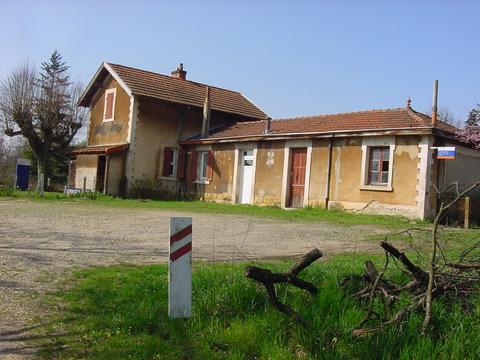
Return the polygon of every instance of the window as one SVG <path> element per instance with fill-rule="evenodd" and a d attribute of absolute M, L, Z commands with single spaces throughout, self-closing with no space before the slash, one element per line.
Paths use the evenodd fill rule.
<path fill-rule="evenodd" d="M 105 91 L 104 108 L 104 114 L 103 121 L 113 121 L 114 119 L 115 100 L 116 96 L 116 89 L 114 88 L 112 89 L 108 89 Z"/>
<path fill-rule="evenodd" d="M 203 151 L 198 153 L 198 163 L 197 172 L 198 170 L 197 176 L 197 180 L 206 180 L 207 178 L 208 157 L 208 153 L 207 151 Z"/>
<path fill-rule="evenodd" d="M 192 152 L 190 176 L 191 181 L 201 183 L 207 183 L 212 180 L 213 174 L 213 163 L 214 165 L 213 153 L 210 149 L 205 151 L 194 151 Z"/>
<path fill-rule="evenodd" d="M 370 147 L 369 158 L 368 183 L 368 185 L 377 185 L 384 186 L 388 185 L 389 179 L 389 171 L 390 151 L 389 147 Z"/>
<path fill-rule="evenodd" d="M 178 150 L 174 148 L 169 147 L 165 147 L 164 149 L 163 164 L 162 176 L 165 177 L 176 177 L 177 169 L 177 156 Z"/>

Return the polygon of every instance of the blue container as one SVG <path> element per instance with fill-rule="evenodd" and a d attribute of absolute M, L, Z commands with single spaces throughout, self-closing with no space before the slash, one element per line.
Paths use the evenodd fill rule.
<path fill-rule="evenodd" d="M 17 159 L 16 172 L 16 188 L 21 190 L 24 191 L 28 190 L 29 178 L 30 163 L 28 160 L 24 159 Z"/>

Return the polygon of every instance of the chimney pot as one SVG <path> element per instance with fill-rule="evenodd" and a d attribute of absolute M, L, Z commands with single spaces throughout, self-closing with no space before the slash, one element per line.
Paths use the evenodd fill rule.
<path fill-rule="evenodd" d="M 411 98 L 409 97 L 407 98 L 406 107 L 407 109 L 411 109 Z"/>
<path fill-rule="evenodd" d="M 184 80 L 186 80 L 186 76 L 187 72 L 183 69 L 183 63 L 180 63 L 176 70 L 172 71 L 171 74 L 172 77 Z"/>

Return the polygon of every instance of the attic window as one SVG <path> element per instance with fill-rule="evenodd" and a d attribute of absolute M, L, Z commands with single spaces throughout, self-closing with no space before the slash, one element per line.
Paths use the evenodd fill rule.
<path fill-rule="evenodd" d="M 112 89 L 108 89 L 105 91 L 104 110 L 104 114 L 103 121 L 113 121 L 114 119 L 115 100 L 116 98 L 116 89 L 114 88 Z"/>

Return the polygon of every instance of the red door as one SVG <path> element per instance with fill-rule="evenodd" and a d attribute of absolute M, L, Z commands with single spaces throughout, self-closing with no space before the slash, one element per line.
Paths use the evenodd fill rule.
<path fill-rule="evenodd" d="M 303 207 L 304 193 L 305 184 L 306 166 L 306 160 L 307 148 L 293 148 L 291 151 L 291 157 L 290 180 L 290 186 L 288 206 L 293 207 Z"/>

